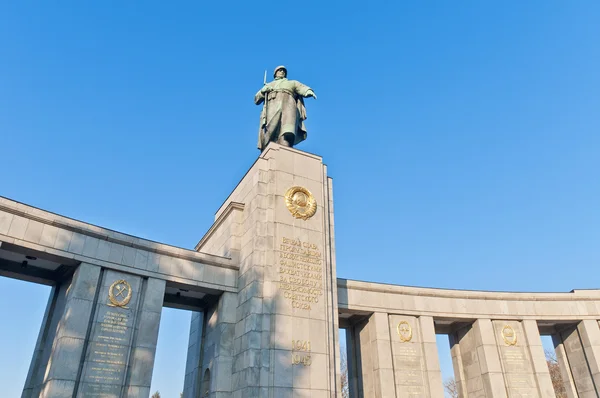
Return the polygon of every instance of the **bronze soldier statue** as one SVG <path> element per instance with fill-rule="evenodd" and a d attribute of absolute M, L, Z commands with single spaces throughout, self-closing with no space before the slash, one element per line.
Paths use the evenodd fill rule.
<path fill-rule="evenodd" d="M 303 98 L 311 97 L 318 98 L 313 90 L 309 87 L 297 81 L 287 79 L 287 69 L 283 66 L 278 66 L 274 72 L 274 80 L 264 86 L 255 96 L 254 101 L 256 105 L 264 103 L 261 114 L 258 138 L 258 147 L 261 151 L 272 141 L 291 147 L 306 139 L 307 133 L 304 123 L 306 116 L 306 111 Z"/>

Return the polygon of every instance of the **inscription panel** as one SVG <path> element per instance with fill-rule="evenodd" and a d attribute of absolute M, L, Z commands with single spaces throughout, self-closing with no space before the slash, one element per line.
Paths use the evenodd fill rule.
<path fill-rule="evenodd" d="M 526 341 L 520 322 L 514 321 L 493 321 L 494 329 L 497 343 L 499 348 L 500 358 L 504 372 L 505 382 L 506 387 L 510 396 L 529 397 L 539 397 L 537 386 L 529 353 L 528 348 L 524 342 Z"/>
<path fill-rule="evenodd" d="M 278 268 L 279 278 L 279 288 L 283 293 L 283 297 L 291 302 L 293 308 L 307 310 L 311 310 L 313 304 L 319 303 L 323 298 L 323 267 L 322 254 L 320 249 L 316 244 L 291 238 L 283 237 L 280 242 L 279 249 L 279 264 Z"/>
<path fill-rule="evenodd" d="M 121 385 L 110 384 L 82 383 L 81 387 L 78 394 L 78 397 L 97 397 L 106 398 L 119 397 L 121 392 Z"/>
<path fill-rule="evenodd" d="M 389 320 L 392 351 L 392 356 L 397 396 L 415 398 L 429 396 L 429 388 L 426 379 L 425 368 L 425 364 L 420 336 L 420 332 L 417 318 L 408 316 L 390 315 Z"/>
<path fill-rule="evenodd" d="M 125 311 L 120 311 L 114 307 L 109 310 L 100 312 L 98 320 L 95 325 L 95 330 L 88 351 L 86 362 L 85 382 L 90 384 L 90 389 L 94 383 L 102 384 L 123 384 L 126 367 L 127 357 L 129 350 L 129 343 L 132 331 L 128 324 L 131 316 Z"/>
<path fill-rule="evenodd" d="M 120 396 L 122 387 L 124 385 L 134 328 L 135 320 L 134 312 L 138 297 L 141 278 L 130 276 L 122 277 L 125 275 L 112 271 L 107 271 L 100 294 L 96 309 L 96 313 L 90 340 L 86 355 L 82 377 L 82 387 L 77 396 L 115 398 Z"/>

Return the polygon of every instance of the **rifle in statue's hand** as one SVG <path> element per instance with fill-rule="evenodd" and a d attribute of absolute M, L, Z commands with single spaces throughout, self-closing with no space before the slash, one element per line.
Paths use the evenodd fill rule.
<path fill-rule="evenodd" d="M 264 129 L 263 134 L 267 135 L 267 128 L 268 116 L 267 112 L 268 96 L 269 91 L 265 91 L 263 95 L 264 95 L 263 111 L 264 111 L 265 119 L 263 129 Z M 263 84 L 263 88 L 267 86 L 267 70 L 265 70 L 264 75 Z"/>

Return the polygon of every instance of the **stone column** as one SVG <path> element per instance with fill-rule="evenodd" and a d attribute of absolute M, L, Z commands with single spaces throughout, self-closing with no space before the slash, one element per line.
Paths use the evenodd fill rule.
<path fill-rule="evenodd" d="M 466 395 L 479 394 L 486 397 L 510 397 L 515 396 L 542 397 L 555 396 L 536 321 L 531 320 L 521 321 L 512 321 L 479 319 L 472 325 L 458 331 L 452 339 L 452 352 L 457 382 L 462 394 Z"/>
<path fill-rule="evenodd" d="M 359 386 L 360 374 L 359 355 L 357 351 L 357 343 L 359 340 L 356 336 L 356 327 L 350 327 L 346 329 L 346 350 L 347 362 L 348 384 L 349 393 L 351 397 L 359 397 Z"/>
<path fill-rule="evenodd" d="M 591 376 L 594 382 L 596 394 L 600 394 L 600 328 L 597 320 L 584 320 L 579 323 L 577 327 L 585 354 Z"/>
<path fill-rule="evenodd" d="M 33 391 L 39 391 L 39 397 L 72 397 L 77 385 L 77 378 L 84 355 L 88 326 L 90 322 L 100 274 L 100 267 L 89 264 L 81 264 L 75 272 L 70 283 L 63 284 L 59 289 L 55 305 L 54 313 L 47 332 L 46 348 L 39 362 L 36 378 L 39 382 Z M 38 396 L 34 392 L 31 396 Z"/>
<path fill-rule="evenodd" d="M 449 334 L 449 340 L 452 362 L 453 366 L 454 376 L 457 388 L 459 397 L 466 397 L 468 389 L 465 377 L 466 372 L 465 372 L 463 364 L 462 359 L 461 347 L 459 343 L 459 335 L 462 336 L 463 332 L 454 331 L 456 332 Z"/>
<path fill-rule="evenodd" d="M 62 298 L 63 306 L 60 310 L 61 315 L 64 308 L 64 301 L 66 289 L 61 292 L 60 285 L 56 285 L 52 287 L 38 336 L 22 394 L 22 398 L 38 397 L 40 393 L 44 372 L 39 371 L 42 363 L 47 363 L 47 357 L 49 354 L 51 347 L 48 342 L 52 342 L 55 336 L 54 332 L 56 328 L 56 324 L 51 328 L 52 320 L 57 320 L 61 317 L 55 315 L 58 311 L 56 309 L 59 296 Z M 46 353 L 46 360 L 43 359 Z"/>
<path fill-rule="evenodd" d="M 136 323 L 127 371 L 126 382 L 123 391 L 123 396 L 129 398 L 144 398 L 150 395 L 150 390 L 160 323 L 166 286 L 166 281 L 152 278 L 142 279 L 142 290 L 140 294 L 142 301 L 138 307 Z"/>
<path fill-rule="evenodd" d="M 365 320 L 353 326 L 354 333 L 353 333 L 356 350 L 357 365 L 359 381 L 358 384 L 358 397 L 372 396 L 374 393 L 374 383 L 372 371 L 373 367 L 370 332 L 369 321 Z"/>
<path fill-rule="evenodd" d="M 548 366 L 546 361 L 545 354 L 540 335 L 538 326 L 536 320 L 523 320 L 521 324 L 529 351 L 535 379 L 537 383 L 537 387 L 541 397 L 551 397 L 555 394 Z"/>
<path fill-rule="evenodd" d="M 363 396 L 368 397 L 381 398 L 396 397 L 396 387 L 394 369 L 392 358 L 392 348 L 390 338 L 390 325 L 387 313 L 374 313 L 369 317 L 368 322 L 361 327 L 357 328 L 359 340 L 360 354 L 360 363 L 362 376 Z"/>
<path fill-rule="evenodd" d="M 206 312 L 205 329 L 201 351 L 202 363 L 200 378 L 200 394 L 195 397 L 222 398 L 231 397 L 236 376 L 234 372 L 234 337 L 236 322 L 237 294 L 226 292 L 221 295 L 214 308 Z M 210 376 L 205 378 L 205 374 Z"/>
<path fill-rule="evenodd" d="M 443 383 L 440 365 L 434 323 L 432 316 L 420 316 L 418 319 L 420 328 L 421 336 L 423 357 L 425 362 L 425 376 L 429 386 L 430 396 L 433 397 L 442 397 L 444 394 L 443 387 Z"/>
<path fill-rule="evenodd" d="M 203 323 L 204 325 L 204 312 L 193 312 L 191 320 L 188 347 L 184 384 L 183 398 L 196 398 L 200 393 L 200 384 L 202 376 L 202 348 L 204 332 Z"/>
<path fill-rule="evenodd" d="M 507 397 L 497 345 L 491 320 L 487 319 L 478 319 L 471 325 L 458 330 L 455 337 L 461 349 L 453 349 L 453 356 L 457 355 L 457 360 L 461 362 L 459 367 L 455 367 L 455 372 L 460 369 L 464 372 L 457 377 L 464 392 L 466 388 L 466 396 L 480 396 L 488 398 Z"/>
<path fill-rule="evenodd" d="M 22 397 L 71 397 L 75 388 L 78 372 L 83 356 L 85 341 L 100 274 L 100 267 L 84 263 L 79 266 L 70 280 L 60 285 L 55 286 L 52 290 L 26 381 Z"/>
<path fill-rule="evenodd" d="M 568 398 L 578 398 L 578 396 L 566 351 L 560 333 L 552 334 L 552 338 L 555 349 L 557 360 L 560 370 L 563 382 Z"/>
<path fill-rule="evenodd" d="M 568 365 L 577 394 L 581 397 L 597 397 L 599 393 L 600 343 L 600 329 L 596 320 L 583 320 L 576 325 L 571 325 L 560 331 L 559 336 L 555 337 L 555 346 L 562 341 L 562 346 L 567 361 L 561 361 L 561 370 L 564 366 L 566 362 Z"/>

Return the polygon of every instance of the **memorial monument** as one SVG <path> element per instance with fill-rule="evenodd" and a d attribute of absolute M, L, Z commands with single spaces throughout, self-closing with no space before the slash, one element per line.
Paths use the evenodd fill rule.
<path fill-rule="evenodd" d="M 192 310 L 183 397 L 250 398 L 342 397 L 338 330 L 346 329 L 350 397 L 383 398 L 406 397 L 444 397 L 436 341 L 436 334 L 448 334 L 455 376 L 461 397 L 554 397 L 554 391 L 539 335 L 552 335 L 568 397 L 599 397 L 600 378 L 600 290 L 576 290 L 566 293 L 526 293 L 463 291 L 373 283 L 337 278 L 336 267 L 332 179 L 321 157 L 292 148 L 305 138 L 303 97 L 316 96 L 308 86 L 285 79 L 287 71 L 281 67 L 275 69 L 276 79 L 256 94 L 255 103 L 265 102 L 261 117 L 260 155 L 215 213 L 214 223 L 193 249 L 178 248 L 88 224 L 0 197 L 0 275 L 50 285 L 52 289 L 21 397 L 61 398 L 65 397 L 149 398 L 161 312 L 164 306 Z"/>
<path fill-rule="evenodd" d="M 276 142 L 282 145 L 292 147 L 307 138 L 307 131 L 303 121 L 307 118 L 303 98 L 309 97 L 318 98 L 313 90 L 309 87 L 297 81 L 287 79 L 287 69 L 283 66 L 278 66 L 274 71 L 274 80 L 267 84 L 265 75 L 264 85 L 255 95 L 254 102 L 258 105 L 263 104 L 260 120 L 258 139 L 258 147 L 261 151 L 265 149 L 269 142 Z"/>

